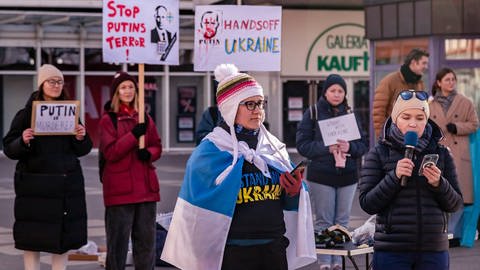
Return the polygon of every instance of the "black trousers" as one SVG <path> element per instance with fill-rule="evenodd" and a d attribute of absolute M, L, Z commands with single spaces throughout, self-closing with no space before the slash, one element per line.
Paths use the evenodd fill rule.
<path fill-rule="evenodd" d="M 127 256 L 129 240 L 131 236 L 132 243 L 134 266 L 135 270 L 153 270 L 155 266 L 155 240 L 156 226 L 155 222 L 156 218 L 156 202 L 148 202 L 144 203 L 122 205 L 106 207 L 105 214 L 105 221 L 107 244 L 106 270 L 124 270 Z"/>
<path fill-rule="evenodd" d="M 289 243 L 289 239 L 282 237 L 267 244 L 250 246 L 241 246 L 227 245 L 225 249 L 222 266 L 222 270 L 262 270 L 266 269 L 273 270 L 287 270 L 288 268 L 286 253 L 286 249 Z"/>

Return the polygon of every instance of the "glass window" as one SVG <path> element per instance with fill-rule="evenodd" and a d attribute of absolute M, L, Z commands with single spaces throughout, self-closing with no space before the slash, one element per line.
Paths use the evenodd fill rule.
<path fill-rule="evenodd" d="M 431 1 L 433 13 L 432 14 L 432 33 L 436 34 L 462 33 L 462 7 L 463 1 L 455 1 L 451 0 L 447 1 L 440 1 Z"/>
<path fill-rule="evenodd" d="M 179 53 L 179 65 L 177 66 L 171 66 L 170 69 L 172 71 L 193 71 L 193 50 L 191 49 L 181 49 Z"/>
<path fill-rule="evenodd" d="M 414 48 L 418 48 L 428 50 L 428 39 L 406 39 L 391 41 L 379 41 L 375 42 L 375 65 L 392 65 L 403 64 L 404 59 L 409 52 Z"/>
<path fill-rule="evenodd" d="M 387 38 L 390 37 L 397 37 L 398 34 L 397 29 L 397 6 L 398 5 L 395 4 L 391 5 L 384 5 L 382 9 L 382 18 L 384 18 L 382 21 L 382 31 L 383 37 Z M 387 18 L 389 19 L 384 19 Z"/>
<path fill-rule="evenodd" d="M 103 62 L 102 53 L 102 49 L 90 48 L 86 48 L 85 51 L 85 70 L 88 71 L 120 71 L 121 69 L 121 64 L 107 63 Z"/>
<path fill-rule="evenodd" d="M 204 76 L 171 76 L 170 81 L 170 113 L 170 124 L 169 131 L 171 139 L 171 146 L 176 147 L 193 146 L 196 126 L 200 120 L 203 112 L 203 101 L 204 91 L 203 87 L 204 81 Z"/>
<path fill-rule="evenodd" d="M 480 39 L 445 39 L 445 56 L 447 60 L 463 60 L 476 59 L 480 59 Z"/>
<path fill-rule="evenodd" d="M 0 47 L 0 70 L 35 70 L 35 48 L 13 47 Z"/>
<path fill-rule="evenodd" d="M 455 71 L 457 78 L 457 91 L 472 99 L 478 115 L 480 116 L 480 91 L 477 90 L 480 89 L 480 68 L 468 68 L 464 69 L 456 69 Z"/>
<path fill-rule="evenodd" d="M 372 6 L 370 7 L 365 7 L 366 17 L 365 15 L 366 27 L 366 33 L 368 37 L 372 39 L 379 38 L 381 37 L 381 24 L 379 23 L 381 19 L 381 11 L 379 6 Z"/>
<path fill-rule="evenodd" d="M 80 56 L 78 48 L 42 48 L 41 56 L 41 60 L 42 64 L 50 64 L 54 65 L 62 71 L 79 71 Z"/>

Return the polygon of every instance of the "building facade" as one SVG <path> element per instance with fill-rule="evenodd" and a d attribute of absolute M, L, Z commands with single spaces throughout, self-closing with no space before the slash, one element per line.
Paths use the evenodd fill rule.
<path fill-rule="evenodd" d="M 98 146 L 98 123 L 103 111 L 103 105 L 109 98 L 110 81 L 115 72 L 122 70 L 137 75 L 138 65 L 102 62 L 102 1 L 37 1 L 31 0 L 15 6 L 7 4 L 0 5 L 0 110 L 2 114 L 0 121 L 0 134 L 5 134 L 15 113 L 22 107 L 32 91 L 36 90 L 36 70 L 44 63 L 56 65 L 65 75 L 66 87 L 74 98 L 80 100 L 82 109 L 81 117 L 94 141 Z M 324 79 L 331 73 L 338 73 L 346 77 L 349 93 L 349 103 L 365 114 L 366 129 L 368 130 L 368 82 L 369 78 L 368 59 L 370 51 L 364 35 L 364 13 L 362 9 L 327 11 L 305 6 L 299 9 L 291 10 L 284 8 L 282 14 L 282 68 L 281 72 L 250 72 L 264 87 L 269 104 L 266 113 L 271 132 L 284 140 L 289 148 L 294 149 L 296 125 L 300 119 L 303 111 L 316 101 Z M 193 131 L 204 109 L 214 103 L 216 86 L 212 72 L 193 72 L 193 47 L 194 1 L 180 1 L 180 66 L 158 65 L 145 65 L 145 97 L 146 109 L 156 121 L 166 151 L 191 151 L 194 146 Z"/>
<path fill-rule="evenodd" d="M 429 61 L 429 70 L 424 79 L 429 91 L 438 70 L 444 67 L 449 67 L 455 70 L 457 77 L 457 90 L 473 100 L 478 113 L 480 105 L 480 37 L 480 18 L 477 14 L 480 10 L 480 1 L 462 0 L 424 0 L 410 1 L 388 0 L 365 0 L 366 36 L 370 41 L 370 62 L 372 69 L 370 80 L 370 95 L 373 100 L 374 90 L 382 78 L 387 74 L 399 68 L 408 52 L 413 48 L 422 48 L 428 50 L 430 54 Z"/>

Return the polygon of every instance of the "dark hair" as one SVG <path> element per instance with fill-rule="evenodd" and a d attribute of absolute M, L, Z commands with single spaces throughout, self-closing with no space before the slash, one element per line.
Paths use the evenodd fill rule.
<path fill-rule="evenodd" d="M 446 67 L 444 67 L 437 72 L 435 79 L 434 83 L 433 81 L 431 92 L 432 96 L 435 96 L 436 92 L 441 90 L 437 83 L 437 81 L 439 81 L 443 79 L 446 75 L 451 73 L 453 74 L 455 79 L 456 79 L 456 75 L 454 71 L 450 68 Z"/>
<path fill-rule="evenodd" d="M 161 8 L 165 9 L 166 12 L 167 10 L 167 8 L 165 6 L 161 5 L 160 5 L 156 7 L 155 10 L 155 15 L 159 14 L 158 13 L 158 10 Z"/>
<path fill-rule="evenodd" d="M 424 56 L 427 57 L 429 57 L 429 53 L 425 50 L 419 48 L 415 48 L 411 50 L 405 58 L 404 63 L 406 66 L 410 65 L 411 61 L 414 60 L 418 61 L 419 60 Z"/>

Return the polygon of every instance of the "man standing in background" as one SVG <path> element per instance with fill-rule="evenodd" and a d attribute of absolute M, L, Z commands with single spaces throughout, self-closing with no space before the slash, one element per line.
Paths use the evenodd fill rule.
<path fill-rule="evenodd" d="M 386 120 L 390 115 L 395 101 L 399 93 L 403 90 L 411 89 L 416 90 L 426 90 L 424 83 L 421 79 L 422 75 L 426 72 L 428 67 L 429 53 L 423 49 L 413 48 L 406 57 L 403 65 L 396 71 L 389 74 L 382 79 L 375 91 L 373 103 L 373 120 L 376 139 L 378 137 Z"/>

